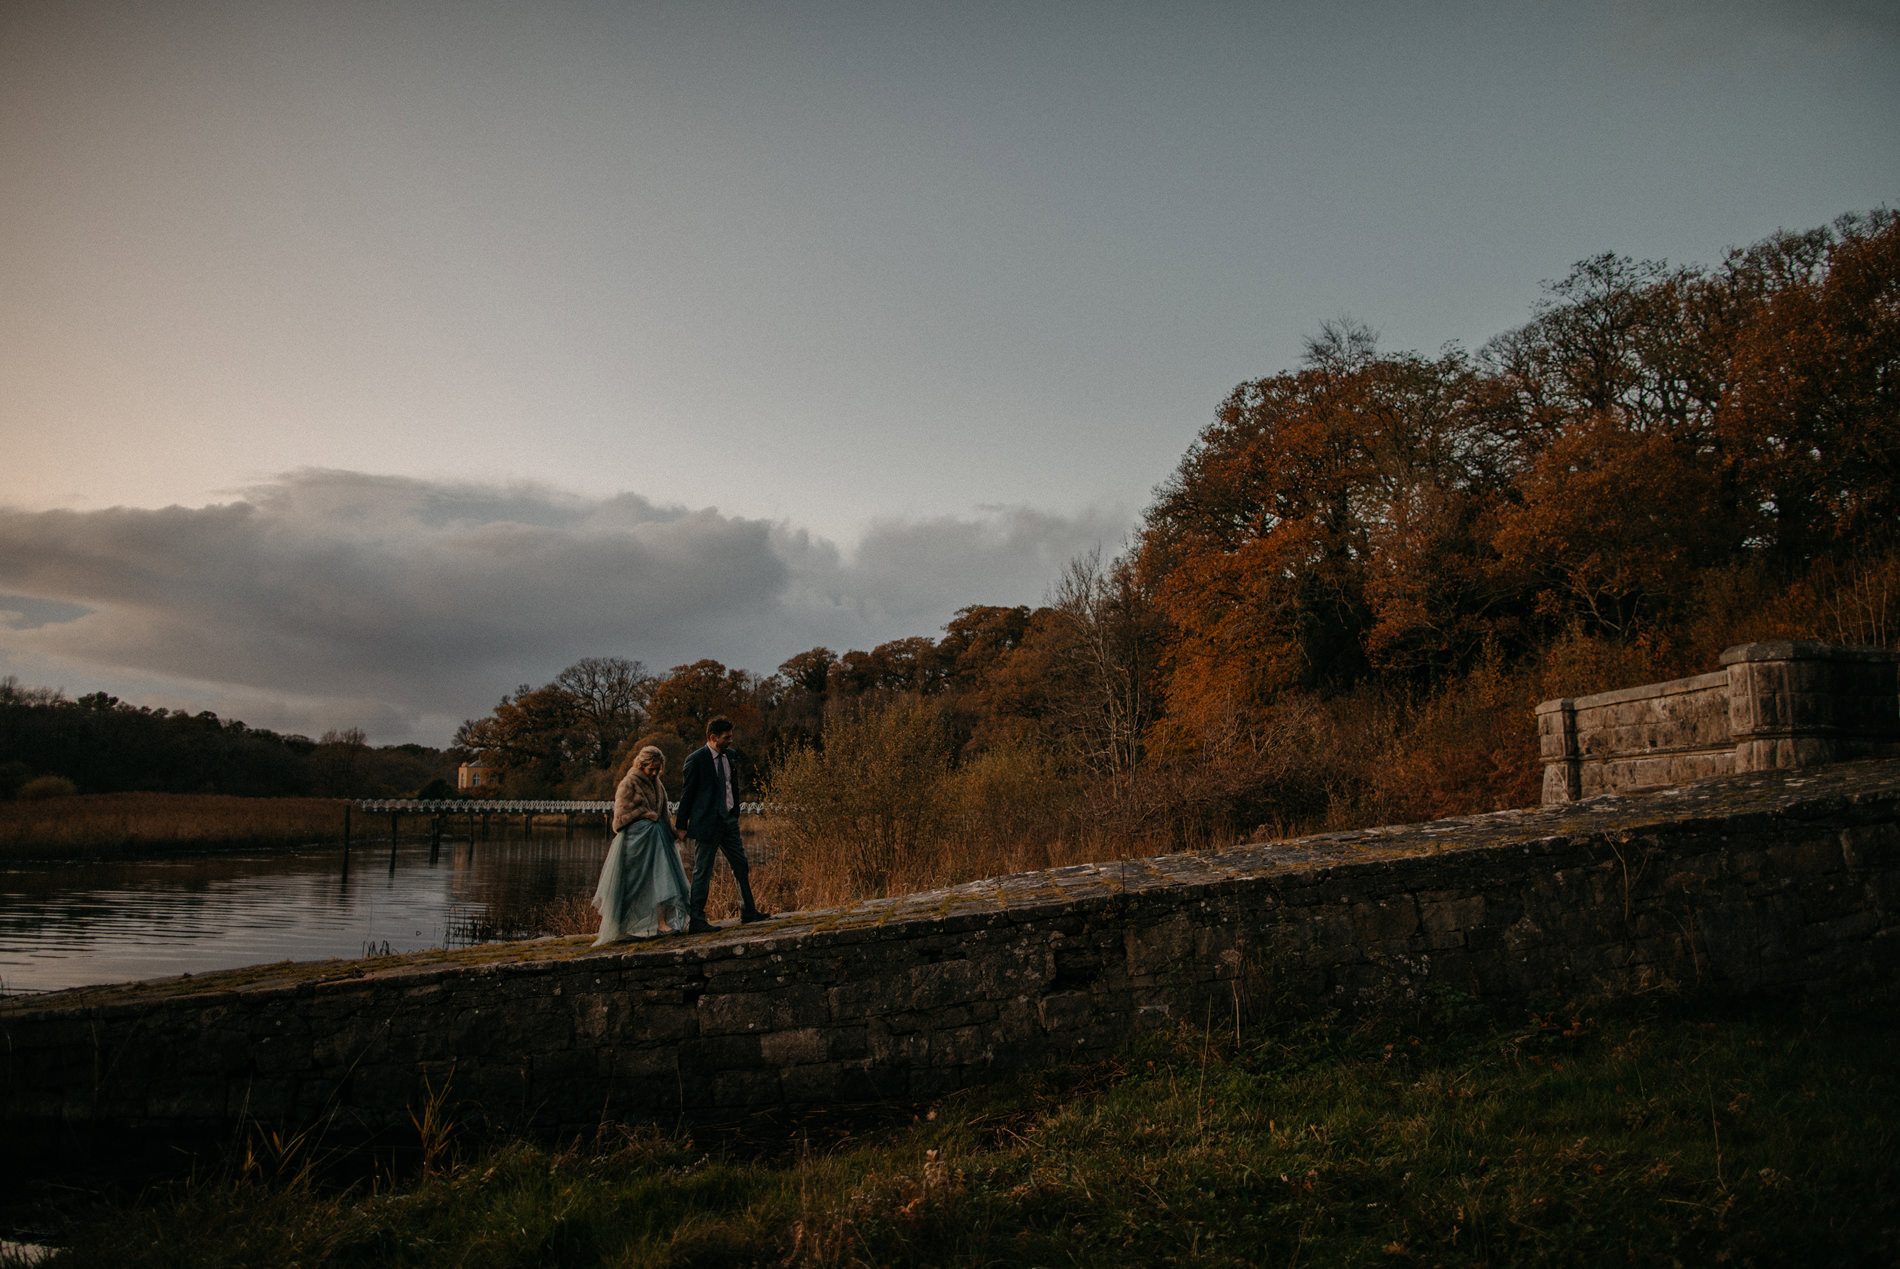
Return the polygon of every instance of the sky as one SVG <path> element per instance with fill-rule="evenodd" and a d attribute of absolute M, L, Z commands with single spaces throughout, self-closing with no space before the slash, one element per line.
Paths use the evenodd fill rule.
<path fill-rule="evenodd" d="M 704 657 L 765 674 L 796 652 L 936 633 L 963 605 L 1039 603 L 1068 559 L 1120 551 L 1152 495 L 1235 384 L 1291 368 L 1321 322 L 1346 316 L 1373 326 L 1387 350 L 1475 347 L 1528 319 L 1545 283 L 1599 251 L 1710 266 L 1729 248 L 1895 202 L 1900 190 L 1900 7 L 1883 0 L 1635 0 L 1256 3 L 933 3 L 503 0 L 7 0 L 0 26 L 0 676 L 307 733 L 361 725 L 376 742 L 446 743 L 456 724 L 584 656 L 630 656 L 657 670 Z"/>

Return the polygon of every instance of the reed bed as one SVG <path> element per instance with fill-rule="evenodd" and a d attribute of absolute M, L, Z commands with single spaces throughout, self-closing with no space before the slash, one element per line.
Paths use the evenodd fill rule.
<path fill-rule="evenodd" d="M 341 841 L 345 804 L 340 800 L 316 798 L 251 798 L 212 794 L 108 793 L 0 803 L 0 859 L 59 859 L 165 855 L 252 848 L 283 848 Z"/>

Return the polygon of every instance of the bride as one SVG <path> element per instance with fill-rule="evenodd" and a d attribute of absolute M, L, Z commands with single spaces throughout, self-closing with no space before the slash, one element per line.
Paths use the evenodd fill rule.
<path fill-rule="evenodd" d="M 671 932 L 685 932 L 689 921 L 688 886 L 676 849 L 677 833 L 669 818 L 667 796 L 659 777 L 665 765 L 664 754 L 654 745 L 642 748 L 616 789 L 612 824 L 616 834 L 608 851 L 592 904 L 603 916 L 595 947 L 631 937 L 659 934 L 662 918 Z"/>

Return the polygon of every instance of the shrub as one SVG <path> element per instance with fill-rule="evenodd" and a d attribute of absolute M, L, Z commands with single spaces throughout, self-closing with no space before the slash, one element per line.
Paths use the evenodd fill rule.
<path fill-rule="evenodd" d="M 916 887 L 913 878 L 936 876 L 948 801 L 944 785 L 956 741 L 941 706 L 924 698 L 900 698 L 887 702 L 857 702 L 835 710 L 827 721 L 824 748 L 802 747 L 786 755 L 768 787 L 768 799 L 784 808 L 776 817 L 774 841 L 784 855 L 786 871 L 799 879 L 799 899 L 804 905 L 882 895 Z"/>
<path fill-rule="evenodd" d="M 1048 747 L 1013 738 L 997 744 L 942 777 L 939 790 L 943 801 L 946 840 L 938 855 L 940 878 L 932 884 L 949 884 L 981 877 L 1050 867 L 1064 861 L 1060 847 L 1076 795 L 1075 781 L 1062 771 Z"/>
<path fill-rule="evenodd" d="M 1413 822 L 1538 804 L 1541 797 L 1541 766 L 1537 745 L 1534 709 L 1539 700 L 1537 674 L 1507 669 L 1496 659 L 1488 659 L 1413 710 L 1394 740 L 1390 754 L 1369 771 L 1370 789 L 1364 822 Z"/>

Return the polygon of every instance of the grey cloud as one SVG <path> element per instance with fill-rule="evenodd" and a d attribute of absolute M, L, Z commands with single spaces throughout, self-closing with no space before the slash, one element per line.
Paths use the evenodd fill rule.
<path fill-rule="evenodd" d="M 16 629 L 36 629 L 47 624 L 69 622 L 90 612 L 83 606 L 21 596 L 0 594 L 0 625 Z"/>
<path fill-rule="evenodd" d="M 1093 509 L 1071 518 L 1019 507 L 992 507 L 973 518 L 942 517 L 919 520 L 874 520 L 848 562 L 820 555 L 795 572 L 795 590 L 788 598 L 788 607 L 851 615 L 867 628 L 902 634 L 933 633 L 959 608 L 969 604 L 1038 604 L 1067 561 L 1098 546 L 1112 553 L 1132 524 L 1127 514 Z"/>
<path fill-rule="evenodd" d="M 865 647 L 903 634 L 933 633 L 963 604 L 1036 602 L 1068 557 L 1120 538 L 1127 518 L 1100 512 L 1069 518 L 1023 509 L 990 508 L 969 519 L 875 522 L 852 553 L 789 525 L 655 503 L 632 493 L 594 500 L 543 487 L 459 485 L 327 470 L 297 472 L 242 491 L 232 502 L 197 508 L 30 512 L 0 508 L 0 593 L 0 610 L 21 615 L 0 623 L 0 669 L 23 676 L 54 673 L 76 690 L 100 688 L 149 703 L 206 707 L 262 725 L 312 730 L 355 722 L 379 738 L 443 741 L 457 719 L 484 711 L 518 682 L 541 682 L 582 655 L 628 655 L 659 668 L 706 656 L 761 671 L 814 644 Z"/>
<path fill-rule="evenodd" d="M 1647 56 L 1658 70 L 1679 72 L 1685 64 L 1739 64 L 1751 57 L 1771 57 L 1792 52 L 1831 52 L 1900 36 L 1900 12 L 1887 0 L 1836 0 L 1822 5 L 1809 0 L 1622 0 L 1611 9 L 1616 34 L 1625 51 Z"/>

